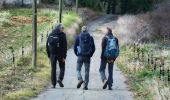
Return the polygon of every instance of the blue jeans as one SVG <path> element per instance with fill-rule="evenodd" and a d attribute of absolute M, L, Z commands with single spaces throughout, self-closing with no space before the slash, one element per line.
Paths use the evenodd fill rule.
<path fill-rule="evenodd" d="M 105 81 L 103 80 L 108 80 L 108 86 L 111 87 L 112 87 L 113 81 L 113 69 L 114 63 L 108 63 L 107 60 L 101 59 L 101 63 L 99 71 L 101 76 L 102 81 Z M 108 70 L 109 74 L 108 79 L 106 77 L 105 73 L 107 62 L 108 64 Z"/>
<path fill-rule="evenodd" d="M 83 85 L 88 86 L 89 81 L 89 77 L 90 65 L 90 58 L 88 57 L 78 57 L 77 66 L 77 70 L 76 68 L 77 72 L 77 76 L 78 80 L 83 80 L 81 73 L 81 69 L 84 63 L 85 69 L 85 78 L 84 82 L 85 84 Z"/>

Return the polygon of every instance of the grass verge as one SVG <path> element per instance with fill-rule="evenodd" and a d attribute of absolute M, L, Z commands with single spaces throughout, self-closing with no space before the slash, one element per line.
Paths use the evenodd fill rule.
<path fill-rule="evenodd" d="M 4 92 L 4 93 L 1 97 L 2 100 L 29 100 L 31 96 L 32 97 L 36 96 L 39 92 L 43 90 L 45 86 L 49 83 L 50 75 L 50 68 L 49 61 L 46 55 L 45 49 L 44 47 L 43 51 L 38 50 L 38 61 L 37 69 L 33 69 L 31 66 L 31 58 L 30 56 L 22 58 L 18 61 L 19 66 L 21 67 L 25 67 L 24 70 L 18 70 L 17 72 L 18 74 L 14 76 L 16 77 L 14 78 L 14 77 L 11 78 L 16 80 L 9 80 L 12 83 L 7 85 L 13 85 L 11 84 L 17 83 L 14 87 L 9 88 L 9 91 Z M 18 77 L 19 80 L 17 80 L 15 78 Z M 22 72 L 18 72 L 18 71 L 24 71 Z"/>
<path fill-rule="evenodd" d="M 142 63 L 141 61 L 137 60 L 137 56 L 136 55 L 133 51 L 133 48 L 132 48 L 128 46 L 122 46 L 121 49 L 121 53 L 118 61 L 118 65 L 119 67 L 126 75 L 128 77 L 127 84 L 129 84 L 130 88 L 130 90 L 134 92 L 134 95 L 137 100 L 157 100 L 155 99 L 162 100 L 168 100 L 169 98 L 170 91 L 168 90 L 170 87 L 166 82 L 168 82 L 167 81 L 163 81 L 159 79 L 160 73 L 159 64 L 157 64 L 157 68 L 154 72 L 153 70 L 153 66 L 146 63 Z M 146 46 L 146 49 L 144 46 L 144 51 L 147 52 L 148 46 Z M 165 76 L 166 80 L 167 80 L 167 74 L 165 74 Z M 147 61 L 147 58 L 143 59 Z"/>

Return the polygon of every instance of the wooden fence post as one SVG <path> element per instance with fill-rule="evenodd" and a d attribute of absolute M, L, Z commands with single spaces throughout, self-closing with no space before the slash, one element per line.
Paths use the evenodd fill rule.
<path fill-rule="evenodd" d="M 12 71 L 12 75 L 15 75 L 15 56 L 13 47 L 9 48 L 11 49 L 12 57 L 13 68 Z"/>
<path fill-rule="evenodd" d="M 24 48 L 22 44 L 22 58 L 24 55 Z"/>
<path fill-rule="evenodd" d="M 148 55 L 148 66 L 150 63 L 150 56 L 149 51 L 147 55 Z"/>
<path fill-rule="evenodd" d="M 168 83 L 170 83 L 170 66 L 168 69 Z"/>
<path fill-rule="evenodd" d="M 48 32 L 47 30 L 46 38 L 48 39 Z"/>
<path fill-rule="evenodd" d="M 54 28 L 53 24 L 52 23 L 52 27 L 51 28 L 53 32 Z"/>
<path fill-rule="evenodd" d="M 164 68 L 164 64 L 162 63 L 160 63 L 160 80 L 163 80 L 164 81 L 165 72 Z"/>
<path fill-rule="evenodd" d="M 134 42 L 133 49 L 134 54 L 136 51 L 136 44 Z"/>
<path fill-rule="evenodd" d="M 154 65 L 154 72 L 156 72 L 157 68 L 157 58 L 155 58 Z"/>
<path fill-rule="evenodd" d="M 142 49 L 142 61 L 144 64 L 144 51 Z"/>
<path fill-rule="evenodd" d="M 43 43 L 43 36 L 44 38 L 43 33 L 41 33 L 41 46 L 40 51 L 42 51 Z"/>
<path fill-rule="evenodd" d="M 138 45 L 137 50 L 137 54 L 138 60 L 141 58 L 139 57 L 140 55 L 140 49 Z"/>
<path fill-rule="evenodd" d="M 151 64 L 153 65 L 154 64 L 153 57 L 153 50 L 151 53 Z"/>

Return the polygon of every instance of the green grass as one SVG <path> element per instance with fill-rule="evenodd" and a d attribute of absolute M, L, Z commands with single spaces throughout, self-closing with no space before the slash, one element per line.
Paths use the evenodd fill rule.
<path fill-rule="evenodd" d="M 1 31 L 0 38 L 2 40 L 0 44 L 1 48 L 6 49 L 7 49 L 12 46 L 14 49 L 18 49 L 19 48 L 23 45 L 24 46 L 31 42 L 32 31 L 31 18 L 32 14 L 31 9 L 27 8 L 15 8 L 13 9 L 4 9 L 4 10 L 0 11 L 0 14 L 2 11 L 4 12 L 8 12 L 10 15 L 9 19 L 8 17 L 9 22 L 3 26 L 0 27 Z M 45 14 L 45 10 L 43 9 L 39 9 L 38 12 L 38 19 L 43 17 L 49 19 L 38 24 L 38 33 L 44 31 L 50 27 L 47 27 L 51 20 L 52 22 L 54 19 L 54 14 L 49 14 L 50 17 L 46 17 Z M 16 18 L 18 19 L 14 19 L 14 17 Z M 56 12 L 56 14 L 55 17 L 57 14 Z M 52 16 L 53 18 L 51 18 Z"/>
<path fill-rule="evenodd" d="M 121 53 L 118 61 L 118 65 L 121 70 L 125 73 L 128 78 L 128 83 L 130 87 L 130 90 L 134 92 L 134 95 L 137 99 L 142 100 L 152 100 L 151 97 L 152 99 L 152 95 L 151 93 L 146 86 L 144 81 L 146 77 L 147 78 L 151 78 L 153 76 L 152 71 L 147 69 L 148 68 L 140 69 L 140 70 L 136 72 L 128 71 L 131 69 L 129 68 L 134 66 L 129 66 L 127 68 L 127 62 L 128 64 L 135 60 L 137 59 L 133 59 L 136 57 L 134 53 L 133 52 L 133 48 L 126 47 L 124 44 L 121 48 Z M 145 51 L 147 51 L 146 49 Z"/>
<path fill-rule="evenodd" d="M 0 34 L 0 38 L 1 42 L 0 41 L 0 46 L 3 50 L 7 49 L 12 46 L 14 49 L 18 49 L 22 47 L 22 45 L 25 46 L 29 44 L 30 44 L 32 37 L 32 26 L 31 22 L 32 18 L 32 10 L 29 8 L 16 8 L 12 9 L 4 9 L 0 11 L 0 15 L 1 14 L 5 12 L 7 13 L 4 19 L 9 20 L 1 23 L 4 25 L 0 26 L 0 30 L 2 30 Z M 55 23 L 54 21 L 58 18 L 58 12 L 54 10 L 48 9 L 38 9 L 38 35 L 43 32 L 43 33 L 45 32 L 46 33 L 48 29 L 52 27 L 51 25 Z M 79 18 L 77 14 L 73 12 L 69 12 L 69 14 L 64 13 L 63 18 L 63 22 L 66 28 L 67 27 L 68 27 Z"/>
<path fill-rule="evenodd" d="M 9 89 L 8 91 L 6 90 L 5 94 L 1 96 L 3 100 L 20 100 L 24 98 L 27 100 L 28 99 L 31 97 L 36 96 L 39 92 L 43 90 L 46 85 L 48 84 L 50 77 L 50 68 L 49 61 L 46 54 L 45 49 L 44 47 L 43 51 L 38 50 L 38 64 L 37 69 L 32 69 L 30 61 L 31 61 L 31 57 L 30 56 L 23 58 L 22 58 L 18 61 L 19 65 L 18 67 L 25 67 L 25 69 L 23 70 L 19 70 L 17 71 L 22 71 L 26 74 L 25 77 L 21 78 L 22 74 L 21 72 L 18 76 L 21 79 L 19 80 L 14 80 L 14 82 L 17 82 L 16 87 L 14 88 Z M 14 84 L 12 81 L 11 85 Z M 15 79 L 16 77 L 16 76 L 14 77 Z M 10 81 L 11 83 L 11 80 Z"/>
<path fill-rule="evenodd" d="M 4 9 L 0 11 L 0 14 L 5 12 L 8 13 L 3 16 L 9 20 L 10 20 L 10 26 L 0 26 L 0 30 L 2 30 L 0 34 L 0 50 L 2 50 L 4 52 L 9 51 L 9 48 L 13 47 L 15 52 L 16 51 L 22 48 L 23 45 L 25 49 L 26 48 L 31 47 L 32 35 L 32 27 L 31 22 L 32 12 L 30 8 L 15 8 L 11 9 Z M 52 9 L 38 9 L 38 35 L 39 37 L 41 33 L 44 33 L 44 37 L 46 37 L 47 30 L 50 31 L 53 23 L 53 26 L 56 21 L 58 16 L 58 12 Z M 67 15 L 64 11 L 63 18 L 63 24 L 65 25 L 66 29 L 70 26 L 73 24 L 71 23 L 78 21 L 76 20 L 80 20 L 79 16 L 74 12 L 68 12 L 68 14 Z M 2 74 L 7 73 L 7 71 L 11 65 L 5 63 L 7 63 L 11 63 L 11 61 L 1 62 L 1 60 L 0 61 L 0 77 L 1 75 Z M 73 41 L 74 37 L 75 34 L 71 35 L 69 34 L 67 35 L 69 46 L 70 47 Z M 16 20 L 11 20 L 15 17 L 16 18 L 18 18 L 16 22 Z M 1 59 L 3 59 L 4 58 L 0 58 Z M 1 51 L 0 53 L 1 55 Z"/>

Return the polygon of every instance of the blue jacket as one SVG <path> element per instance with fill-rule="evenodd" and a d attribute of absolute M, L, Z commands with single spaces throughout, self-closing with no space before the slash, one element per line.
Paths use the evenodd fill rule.
<path fill-rule="evenodd" d="M 78 49 L 77 51 L 77 47 L 79 46 L 79 39 L 81 34 L 90 34 L 86 32 L 82 32 L 76 37 L 74 45 L 74 52 L 76 56 L 83 56 L 79 54 L 77 54 Z M 92 51 L 90 55 L 86 56 L 88 57 L 92 57 L 95 51 L 95 46 L 93 37 L 91 36 L 92 47 Z M 89 39 L 89 41 L 90 41 L 90 40 Z"/>

